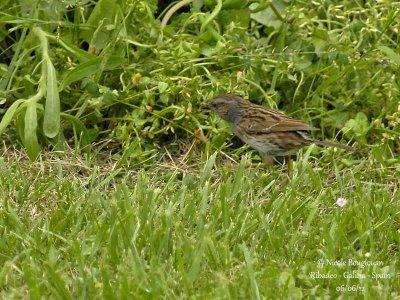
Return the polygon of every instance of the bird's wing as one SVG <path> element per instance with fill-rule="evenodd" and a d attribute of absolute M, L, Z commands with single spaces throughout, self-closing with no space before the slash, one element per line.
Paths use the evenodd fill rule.
<path fill-rule="evenodd" d="M 244 129 L 249 133 L 261 133 L 285 132 L 292 131 L 310 131 L 316 129 L 299 120 L 293 119 L 286 116 L 279 112 L 274 111 L 265 109 L 261 113 L 250 116 L 244 118 L 236 125 Z"/>

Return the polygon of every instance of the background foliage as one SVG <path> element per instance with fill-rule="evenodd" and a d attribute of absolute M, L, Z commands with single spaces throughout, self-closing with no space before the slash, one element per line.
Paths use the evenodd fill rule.
<path fill-rule="evenodd" d="M 130 145 L 131 156 L 142 159 L 150 155 L 154 144 L 159 145 L 204 134 L 218 126 L 211 136 L 213 147 L 221 147 L 228 131 L 225 125 L 214 118 L 207 121 L 199 108 L 203 103 L 220 92 L 233 92 L 246 96 L 256 103 L 279 108 L 292 115 L 311 122 L 322 129 L 321 135 L 331 138 L 339 133 L 362 144 L 384 144 L 390 146 L 391 151 L 399 152 L 399 112 L 398 97 L 400 56 L 397 49 L 399 41 L 399 3 L 394 1 L 365 2 L 355 1 L 273 1 L 273 5 L 251 1 L 231 1 L 196 0 L 174 13 L 166 26 L 162 30 L 160 21 L 173 4 L 166 1 L 43 1 L 14 1 L 2 0 L 0 9 L 1 74 L 0 91 L 3 118 L 0 127 L 1 133 L 9 126 L 14 128 L 18 139 L 27 149 L 31 158 L 35 158 L 42 146 L 51 145 L 62 150 L 65 139 L 83 149 L 90 150 L 94 141 L 115 149 L 116 144 Z M 381 160 L 391 155 L 386 147 L 378 151 Z"/>

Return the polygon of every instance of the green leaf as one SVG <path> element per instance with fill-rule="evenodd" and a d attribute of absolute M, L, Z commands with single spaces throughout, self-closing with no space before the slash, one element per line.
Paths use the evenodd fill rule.
<path fill-rule="evenodd" d="M 200 12 L 202 7 L 204 3 L 204 1 L 202 0 L 194 0 L 193 2 L 191 11 L 194 12 Z"/>
<path fill-rule="evenodd" d="M 99 22 L 105 18 L 112 20 L 115 12 L 116 4 L 114 0 L 101 0 L 99 1 L 98 1 L 89 18 L 87 22 L 86 21 L 86 25 L 93 26 L 97 26 Z"/>
<path fill-rule="evenodd" d="M 301 56 L 294 56 L 293 59 L 294 66 L 298 71 L 302 71 L 306 69 L 310 66 L 312 65 L 311 59 L 310 61 L 307 57 Z"/>
<path fill-rule="evenodd" d="M 158 89 L 160 94 L 164 93 L 167 89 L 168 88 L 168 84 L 164 82 L 159 82 L 158 85 Z"/>
<path fill-rule="evenodd" d="M 59 44 L 63 47 L 73 55 L 81 62 L 84 62 L 90 60 L 93 56 L 87 52 L 72 44 L 60 39 L 58 39 Z"/>
<path fill-rule="evenodd" d="M 47 58 L 45 62 L 46 62 L 46 90 L 47 92 L 45 106 L 43 126 L 43 130 L 45 135 L 50 138 L 54 138 L 59 133 L 60 125 L 60 102 L 58 89 L 57 85 L 57 81 L 56 72 L 54 67 L 49 58 Z"/>
<path fill-rule="evenodd" d="M 37 138 L 37 120 L 36 101 L 30 101 L 27 103 L 27 107 L 25 115 L 24 136 L 24 144 L 27 150 L 28 155 L 31 160 L 35 160 L 38 155 L 40 151 L 40 147 Z"/>
<path fill-rule="evenodd" d="M 221 24 L 228 25 L 233 22 L 233 24 L 234 22 L 237 26 L 245 28 L 246 30 L 249 25 L 250 19 L 250 11 L 247 9 L 225 9 L 220 12 L 218 16 L 218 19 Z"/>
<path fill-rule="evenodd" d="M 267 26 L 277 29 L 281 26 L 282 22 L 276 14 L 271 7 L 269 7 L 265 9 L 251 14 L 251 18 L 261 24 Z M 272 2 L 274 6 L 281 15 L 285 10 L 287 6 L 285 2 L 281 0 L 274 0 L 276 1 L 272 1 Z M 250 5 L 251 10 L 252 9 L 257 9 L 257 6 L 262 4 L 258 4 L 254 3 Z"/>
<path fill-rule="evenodd" d="M 81 120 L 74 116 L 69 114 L 61 113 L 62 117 L 68 121 L 74 126 L 74 130 L 75 130 L 78 137 L 81 141 L 82 142 L 82 146 L 86 146 L 88 145 L 96 139 L 98 135 L 98 130 L 91 130 L 87 129 L 85 125 Z"/>
<path fill-rule="evenodd" d="M 354 119 L 351 119 L 347 121 L 343 129 L 346 134 L 357 139 L 359 141 L 363 143 L 367 142 L 366 141 L 366 136 L 369 131 L 371 127 L 367 117 L 363 112 L 359 112 Z"/>
<path fill-rule="evenodd" d="M 397 64 L 400 65 L 400 55 L 395 52 L 390 48 L 386 46 L 378 46 L 378 50 L 379 49 L 385 54 L 387 58 L 391 60 L 392 62 Z"/>
<path fill-rule="evenodd" d="M 60 91 L 64 90 L 66 87 L 72 83 L 95 74 L 101 66 L 102 61 L 102 57 L 95 57 L 90 60 L 86 62 L 80 64 L 66 74 L 62 82 L 60 87 Z M 116 56 L 111 56 L 108 60 L 104 69 L 105 70 L 109 70 L 121 65 L 125 62 L 124 58 Z"/>
<path fill-rule="evenodd" d="M 369 125 L 368 119 L 366 115 L 362 112 L 359 112 L 354 119 L 350 119 L 349 122 L 348 120 L 345 126 L 351 129 L 356 135 L 361 136 L 365 135 L 368 131 L 370 126 Z"/>
<path fill-rule="evenodd" d="M 82 37 L 88 42 L 89 42 L 91 47 L 97 49 L 95 50 L 103 49 L 109 40 L 110 36 L 109 32 L 106 28 L 106 26 L 111 24 L 114 22 L 114 18 L 117 6 L 116 1 L 112 0 L 102 0 L 98 1 L 89 18 L 85 25 L 86 28 L 93 28 L 90 30 L 86 30 L 81 33 Z"/>
<path fill-rule="evenodd" d="M 2 119 L 0 123 L 0 134 L 2 134 L 5 129 L 10 123 L 14 115 L 20 106 L 20 104 L 24 102 L 26 100 L 24 99 L 20 99 L 16 101 L 7 109 L 7 110 Z"/>
<path fill-rule="evenodd" d="M 222 8 L 225 9 L 239 9 L 243 8 L 247 6 L 249 1 L 247 0 L 225 0 L 223 3 Z"/>
<path fill-rule="evenodd" d="M 315 28 L 312 38 L 312 43 L 314 44 L 315 48 L 315 50 L 318 56 L 321 56 L 322 53 L 330 43 L 329 35 L 327 31 L 319 28 Z"/>
<path fill-rule="evenodd" d="M 324 41 L 327 42 L 329 42 L 329 35 L 327 31 L 323 29 L 317 28 L 315 28 L 313 32 L 313 37 Z"/>
<path fill-rule="evenodd" d="M 200 27 L 200 32 L 204 32 L 204 31 L 208 26 L 212 20 L 214 20 L 217 15 L 218 15 L 221 10 L 222 6 L 222 0 L 217 0 L 217 4 L 216 5 L 212 11 L 202 22 L 201 29 Z"/>

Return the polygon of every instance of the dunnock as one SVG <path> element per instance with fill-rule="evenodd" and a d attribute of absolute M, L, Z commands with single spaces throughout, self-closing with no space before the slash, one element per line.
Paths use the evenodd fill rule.
<path fill-rule="evenodd" d="M 313 143 L 322 146 L 335 147 L 347 150 L 353 150 L 352 147 L 338 143 L 316 140 L 310 136 L 310 131 L 314 129 L 307 124 L 295 119 L 286 116 L 278 111 L 254 104 L 234 94 L 225 94 L 215 98 L 204 108 L 214 111 L 223 119 L 229 123 L 235 135 L 250 146 L 259 152 L 265 164 L 270 165 L 274 162 L 274 157 L 283 157 L 290 158 L 299 149 Z"/>

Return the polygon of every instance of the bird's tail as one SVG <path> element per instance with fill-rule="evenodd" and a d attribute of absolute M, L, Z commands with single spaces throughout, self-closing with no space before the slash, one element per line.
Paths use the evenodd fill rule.
<path fill-rule="evenodd" d="M 316 140 L 312 141 L 317 145 L 319 146 L 330 147 L 334 147 L 342 149 L 349 151 L 354 151 L 355 149 L 355 148 L 350 146 L 334 142 L 327 141 L 323 141 Z"/>

